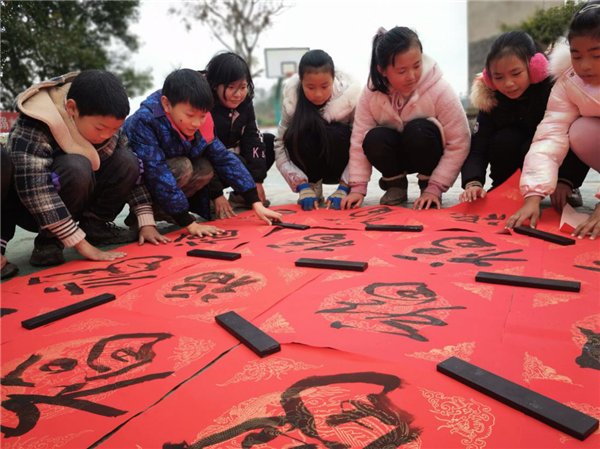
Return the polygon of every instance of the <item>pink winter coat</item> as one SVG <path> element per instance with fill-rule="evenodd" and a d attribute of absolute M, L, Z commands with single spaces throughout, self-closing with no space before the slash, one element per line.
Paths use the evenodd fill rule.
<path fill-rule="evenodd" d="M 444 145 L 444 151 L 440 161 L 432 174 L 426 191 L 439 196 L 450 188 L 456 179 L 469 150 L 470 142 L 470 133 L 466 114 L 457 95 L 447 81 L 443 79 L 441 70 L 433 60 L 423 54 L 423 73 L 416 90 L 405 103 L 400 95 L 382 93 L 378 91 L 371 91 L 368 86 L 364 88 L 356 108 L 350 148 L 349 181 L 353 192 L 366 194 L 368 182 L 372 172 L 372 167 L 364 153 L 362 145 L 367 132 L 378 126 L 388 127 L 401 132 L 405 123 L 420 118 L 427 118 L 436 124 L 441 132 Z"/>
<path fill-rule="evenodd" d="M 569 46 L 563 45 L 555 49 L 550 57 L 550 73 L 556 80 L 550 94 L 545 115 L 542 121 L 538 126 L 531 146 L 525 158 L 520 183 L 521 193 L 526 197 L 537 195 L 543 197 L 552 193 L 556 187 L 559 168 L 567 154 L 569 149 L 569 129 L 572 123 L 580 117 L 600 117 L 600 88 L 588 85 L 575 73 L 571 63 Z M 600 199 L 600 190 L 595 195 Z"/>

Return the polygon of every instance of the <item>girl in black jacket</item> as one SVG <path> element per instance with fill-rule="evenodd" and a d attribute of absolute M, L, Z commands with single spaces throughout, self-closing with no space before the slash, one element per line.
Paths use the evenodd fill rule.
<path fill-rule="evenodd" d="M 465 190 L 460 197 L 460 201 L 472 201 L 487 194 L 484 188 L 487 167 L 489 163 L 493 189 L 505 181 L 522 166 L 525 155 L 529 148 L 537 127 L 544 115 L 548 98 L 553 84 L 548 74 L 548 62 L 546 56 L 538 51 L 534 42 L 530 35 L 521 31 L 511 31 L 501 35 L 494 41 L 486 59 L 485 70 L 474 80 L 471 95 L 471 103 L 479 109 L 472 135 L 470 153 L 463 165 L 461 173 L 462 186 Z M 559 181 L 564 187 L 562 194 L 574 206 L 581 205 L 581 198 L 578 191 L 589 169 L 570 151 L 560 170 Z M 561 194 L 558 188 L 552 199 L 553 204 L 561 200 L 555 197 Z"/>
<path fill-rule="evenodd" d="M 204 73 L 213 91 L 215 101 L 215 105 L 211 112 L 215 125 L 215 132 L 220 141 L 231 151 L 236 154 L 248 169 L 255 181 L 260 200 L 268 207 L 268 202 L 262 185 L 268 170 L 272 166 L 274 159 L 274 153 L 273 149 L 274 135 L 270 134 L 262 134 L 258 129 L 253 105 L 254 87 L 248 64 L 238 55 L 231 52 L 216 54 L 209 62 Z M 232 206 L 244 206 L 242 196 L 231 193 L 229 202 L 224 196 L 223 189 L 229 186 L 216 176 L 209 183 L 209 194 L 215 205 L 215 214 L 219 219 L 235 216 Z"/>

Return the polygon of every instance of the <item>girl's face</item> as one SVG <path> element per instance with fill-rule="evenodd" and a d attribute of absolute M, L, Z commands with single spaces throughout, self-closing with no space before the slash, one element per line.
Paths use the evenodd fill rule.
<path fill-rule="evenodd" d="M 223 84 L 217 86 L 217 95 L 220 101 L 226 108 L 235 109 L 246 99 L 248 92 L 248 84 L 245 78 L 225 85 Z"/>
<path fill-rule="evenodd" d="M 508 54 L 490 62 L 490 75 L 494 85 L 502 94 L 511 99 L 517 99 L 525 92 L 530 85 L 530 81 L 528 69 L 526 62 L 514 55 Z"/>
<path fill-rule="evenodd" d="M 415 91 L 422 74 L 422 52 L 418 46 L 412 46 L 406 51 L 395 55 L 391 63 L 384 68 L 378 65 L 378 70 L 387 80 L 392 89 L 400 92 L 403 96 L 408 97 Z"/>
<path fill-rule="evenodd" d="M 585 83 L 597 86 L 600 85 L 600 40 L 587 36 L 580 36 L 571 38 L 570 43 L 571 60 L 574 69 L 577 74 Z"/>
<path fill-rule="evenodd" d="M 316 106 L 319 107 L 323 105 L 331 98 L 333 90 L 333 84 L 334 80 L 332 74 L 328 71 L 322 71 L 320 72 L 305 72 L 301 81 L 302 87 L 304 94 L 309 101 Z"/>

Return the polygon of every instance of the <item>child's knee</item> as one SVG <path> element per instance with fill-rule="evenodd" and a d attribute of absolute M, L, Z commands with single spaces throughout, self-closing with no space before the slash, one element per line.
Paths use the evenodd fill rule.
<path fill-rule="evenodd" d="M 600 118 L 594 117 L 581 117 L 573 122 L 569 130 L 569 138 L 570 146 L 573 151 L 580 159 L 597 170 L 600 163 L 600 146 L 597 138 L 600 134 Z"/>

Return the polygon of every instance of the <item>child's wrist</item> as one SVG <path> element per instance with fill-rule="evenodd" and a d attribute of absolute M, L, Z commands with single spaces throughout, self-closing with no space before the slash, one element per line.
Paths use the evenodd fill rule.
<path fill-rule="evenodd" d="M 476 187 L 477 188 L 481 188 L 483 187 L 482 183 L 476 180 L 472 180 L 474 181 L 469 181 L 465 186 L 465 190 L 467 189 Z"/>

